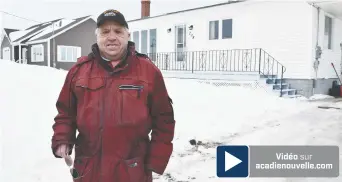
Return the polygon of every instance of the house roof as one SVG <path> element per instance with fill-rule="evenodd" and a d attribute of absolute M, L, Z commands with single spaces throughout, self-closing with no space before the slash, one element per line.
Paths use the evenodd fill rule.
<path fill-rule="evenodd" d="M 13 40 L 13 42 L 24 43 L 24 40 L 26 40 L 31 37 L 39 33 L 45 28 L 51 25 L 57 21 L 61 20 L 59 18 L 58 20 L 54 20 L 49 22 L 45 22 L 40 24 L 34 25 L 24 30 L 19 31 L 10 34 L 11 40 Z"/>
<path fill-rule="evenodd" d="M 16 31 L 20 31 L 17 29 L 4 28 L 4 30 L 7 36 L 9 37 L 9 34 Z"/>
<path fill-rule="evenodd" d="M 25 39 L 26 37 L 26 39 L 39 33 L 45 28 L 51 25 L 52 25 L 52 21 L 51 23 L 42 24 L 42 25 L 34 27 L 30 29 L 26 29 L 25 31 L 22 31 L 24 35 L 13 41 L 15 42 L 19 42 L 23 43 L 23 39 Z"/>
<path fill-rule="evenodd" d="M 205 6 L 194 8 L 183 10 L 172 12 L 170 12 L 168 13 L 155 16 L 147 17 L 136 19 L 131 20 L 127 21 L 128 23 L 141 20 L 147 19 L 160 17 L 169 15 L 174 14 L 181 13 L 185 12 L 192 11 L 196 10 L 209 8 L 219 6 L 230 4 L 238 3 L 240 2 L 244 2 L 248 0 L 230 0 L 227 2 L 225 2 L 211 5 Z"/>
<path fill-rule="evenodd" d="M 11 40 L 15 43 L 28 43 L 32 41 L 38 41 L 48 39 L 53 36 L 72 27 L 81 22 L 89 17 L 90 16 L 79 17 L 81 18 L 71 19 L 65 19 L 67 18 L 58 19 L 34 25 L 26 29 L 20 31 L 16 31 L 9 33 L 9 36 Z"/>
<path fill-rule="evenodd" d="M 50 24 L 54 22 L 56 22 L 62 19 L 57 19 L 55 20 L 54 20 L 42 23 L 34 25 L 26 29 L 26 30 L 36 28 L 45 24 L 51 23 Z"/>
<path fill-rule="evenodd" d="M 310 3 L 317 7 L 318 7 L 325 11 L 342 20 L 342 1 L 333 1 L 315 0 L 311 0 Z"/>
<path fill-rule="evenodd" d="M 42 32 L 35 36 L 30 39 L 30 41 L 35 41 L 47 39 L 51 37 L 55 34 L 56 34 L 73 26 L 76 24 L 80 23 L 83 20 L 87 19 L 90 16 L 84 16 L 86 17 L 82 17 L 74 19 L 68 20 L 70 19 L 61 19 L 63 20 L 59 21 L 60 25 L 59 27 L 50 27 L 46 29 Z"/>

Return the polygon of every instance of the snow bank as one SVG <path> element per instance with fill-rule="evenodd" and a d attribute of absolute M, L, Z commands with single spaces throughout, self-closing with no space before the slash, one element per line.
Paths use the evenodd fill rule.
<path fill-rule="evenodd" d="M 308 99 L 313 100 L 317 100 L 330 99 L 334 99 L 334 97 L 332 96 L 321 94 L 316 94 L 312 96 Z"/>
<path fill-rule="evenodd" d="M 174 144 L 174 152 L 164 176 L 155 176 L 156 182 L 177 181 L 196 181 L 201 182 L 224 181 L 216 178 L 215 149 L 218 144 L 264 144 L 268 145 L 283 144 L 314 144 L 341 145 L 340 134 L 342 114 L 337 110 L 328 110 L 318 109 L 319 102 L 310 103 L 305 101 L 281 98 L 268 93 L 263 89 L 235 87 L 217 87 L 207 84 L 202 84 L 192 80 L 166 79 L 167 88 L 174 102 L 174 106 L 176 122 L 176 130 Z M 65 161 L 53 158 L 50 147 L 53 119 L 57 113 L 55 103 L 67 72 L 46 67 L 18 64 L 8 61 L 0 60 L 0 81 L 3 89 L 0 89 L 1 100 L 0 107 L 1 111 L 0 120 L 1 133 L 0 142 L 2 153 L 0 160 L 3 167 L 0 181 L 13 182 L 23 181 L 28 182 L 50 182 L 71 181 Z M 247 181 L 268 181 L 273 182 L 282 181 L 282 179 L 251 179 Z M 197 147 L 193 147 L 188 143 L 192 139 L 203 142 Z M 338 178 L 330 181 L 337 181 L 342 179 Z"/>

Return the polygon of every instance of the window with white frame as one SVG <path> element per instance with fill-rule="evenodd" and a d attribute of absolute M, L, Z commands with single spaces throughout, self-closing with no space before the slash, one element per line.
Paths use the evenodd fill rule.
<path fill-rule="evenodd" d="M 233 20 L 231 19 L 224 19 L 226 20 L 222 20 L 222 39 L 227 39 L 232 38 L 233 24 Z"/>
<path fill-rule="evenodd" d="M 6 60 L 10 60 L 11 58 L 11 52 L 9 47 L 4 47 L 2 51 L 2 59 Z"/>
<path fill-rule="evenodd" d="M 134 31 L 133 34 L 133 42 L 135 43 L 135 47 L 137 51 L 140 51 L 140 40 L 139 31 Z"/>
<path fill-rule="evenodd" d="M 142 30 L 141 33 L 141 48 L 140 52 L 144 54 L 147 54 L 148 50 L 148 31 L 146 30 Z"/>
<path fill-rule="evenodd" d="M 60 62 L 77 62 L 77 60 L 80 56 L 81 58 L 81 47 L 73 46 L 57 46 L 57 61 Z"/>
<path fill-rule="evenodd" d="M 209 40 L 213 40 L 218 39 L 219 35 L 219 21 L 210 21 L 209 24 Z"/>
<path fill-rule="evenodd" d="M 149 32 L 149 55 L 152 60 L 152 61 L 156 61 L 157 55 L 156 57 L 157 53 L 157 29 L 150 29 Z"/>
<path fill-rule="evenodd" d="M 332 49 L 332 18 L 328 16 L 325 16 L 325 21 L 324 38 L 324 48 L 327 49 Z"/>
<path fill-rule="evenodd" d="M 44 47 L 41 43 L 40 45 L 33 45 L 31 48 L 31 62 L 43 62 L 44 60 Z"/>

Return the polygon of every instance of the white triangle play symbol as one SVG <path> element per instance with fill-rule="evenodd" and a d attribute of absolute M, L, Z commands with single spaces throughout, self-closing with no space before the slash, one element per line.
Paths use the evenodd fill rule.
<path fill-rule="evenodd" d="M 227 152 L 225 152 L 225 171 L 227 171 L 234 167 L 242 162 L 242 161 L 234 156 Z"/>

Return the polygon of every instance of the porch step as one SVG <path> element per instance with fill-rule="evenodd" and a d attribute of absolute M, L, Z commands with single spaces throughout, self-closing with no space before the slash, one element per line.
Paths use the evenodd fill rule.
<path fill-rule="evenodd" d="M 296 89 L 286 89 L 282 90 L 282 93 L 285 95 L 296 95 Z M 279 90 L 278 90 L 279 92 L 281 91 Z"/>
<path fill-rule="evenodd" d="M 267 84 L 280 84 L 281 83 L 282 79 L 278 78 L 267 78 L 266 81 Z M 285 81 L 282 82 L 283 84 L 284 82 Z"/>
<path fill-rule="evenodd" d="M 289 89 L 290 87 L 291 86 L 287 83 L 284 83 L 280 84 L 273 84 L 273 88 L 274 90 L 278 90 L 283 89 L 284 90 L 285 89 Z"/>
<path fill-rule="evenodd" d="M 294 94 L 296 95 L 284 95 L 284 97 L 289 98 L 304 98 L 302 97 L 304 96 L 300 95 Z"/>
<path fill-rule="evenodd" d="M 260 75 L 260 78 L 268 78 L 272 79 L 277 78 L 277 75 Z"/>
<path fill-rule="evenodd" d="M 289 83 L 286 83 L 284 79 L 277 78 L 277 76 L 275 75 L 262 75 L 261 74 L 260 79 L 265 81 L 267 85 L 271 85 L 270 86 L 274 92 L 279 93 L 279 96 L 281 91 L 282 95 L 282 96 L 286 96 L 288 98 L 298 98 L 294 96 L 298 95 L 297 94 L 297 90 L 292 88 L 291 87 Z M 265 79 L 267 80 L 264 80 Z M 289 97 L 290 96 L 292 97 Z"/>

